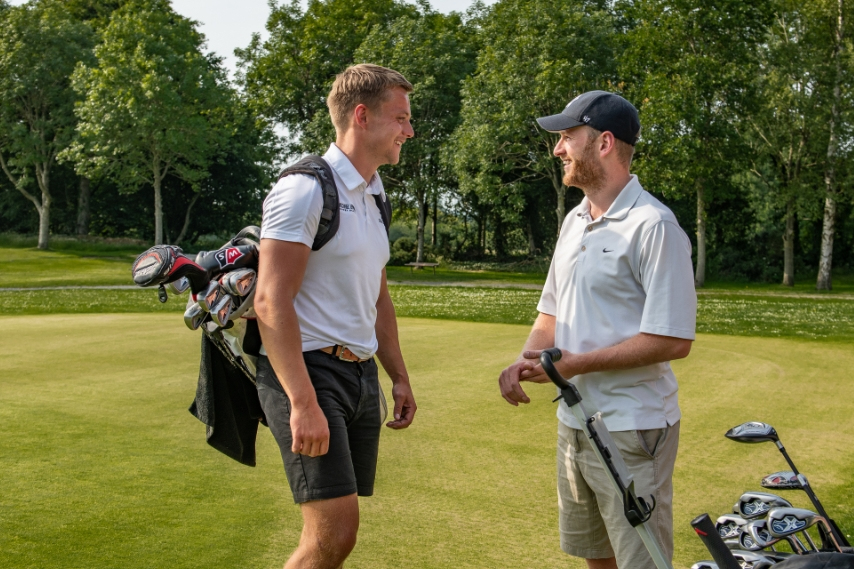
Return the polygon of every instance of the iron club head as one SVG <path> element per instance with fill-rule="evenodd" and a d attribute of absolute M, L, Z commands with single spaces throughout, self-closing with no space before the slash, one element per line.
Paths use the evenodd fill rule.
<path fill-rule="evenodd" d="M 198 329 L 204 321 L 208 315 L 208 313 L 202 309 L 198 302 L 192 302 L 187 308 L 184 314 L 184 321 L 188 328 L 192 330 Z"/>
<path fill-rule="evenodd" d="M 775 429 L 770 425 L 760 422 L 747 422 L 732 428 L 725 433 L 726 437 L 732 440 L 745 443 L 778 442 L 779 438 Z"/>
<path fill-rule="evenodd" d="M 732 550 L 732 553 L 736 560 L 743 569 L 765 569 L 775 564 L 775 561 L 761 554 L 750 551 L 740 550 Z"/>
<path fill-rule="evenodd" d="M 773 494 L 762 492 L 747 492 L 742 495 L 737 503 L 738 512 L 744 519 L 749 520 L 764 516 L 767 512 L 773 508 L 786 508 L 791 507 L 791 503 L 781 497 Z"/>
<path fill-rule="evenodd" d="M 737 514 L 726 514 L 717 518 L 715 525 L 715 527 L 722 539 L 736 538 L 740 534 L 742 526 L 743 526 L 748 522 L 743 517 Z"/>
<path fill-rule="evenodd" d="M 231 295 L 227 294 L 223 294 L 219 301 L 211 308 L 211 317 L 214 323 L 221 327 L 226 326 L 233 311 L 234 305 L 234 301 Z"/>
<path fill-rule="evenodd" d="M 254 288 L 257 278 L 257 272 L 251 269 L 246 268 L 232 271 L 224 275 L 221 280 L 221 284 L 228 293 L 237 296 L 244 297 Z"/>
<path fill-rule="evenodd" d="M 717 563 L 713 561 L 701 561 L 692 565 L 690 569 L 719 569 Z"/>
<path fill-rule="evenodd" d="M 203 310 L 210 312 L 213 306 L 217 304 L 224 293 L 218 281 L 212 280 L 204 290 L 198 295 L 198 299 L 197 301 Z"/>
<path fill-rule="evenodd" d="M 742 532 L 739 538 L 742 549 L 750 551 L 758 551 L 769 547 L 778 542 L 781 538 L 773 537 L 767 529 L 767 521 L 764 519 L 757 519 L 746 523 L 742 528 Z"/>
<path fill-rule="evenodd" d="M 187 277 L 182 277 L 178 279 L 165 284 L 164 287 L 170 294 L 179 295 L 185 292 L 190 288 L 190 283 Z"/>

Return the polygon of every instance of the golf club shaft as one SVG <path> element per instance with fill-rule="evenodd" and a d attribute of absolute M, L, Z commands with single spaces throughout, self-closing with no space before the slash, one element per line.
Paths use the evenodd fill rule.
<path fill-rule="evenodd" d="M 823 506 L 812 489 L 807 479 L 801 475 L 786 451 L 782 442 L 778 440 L 776 445 L 795 475 L 799 477 L 803 489 L 806 493 L 814 506 L 818 514 L 827 520 L 831 531 L 839 544 L 848 547 L 850 545 L 846 538 L 842 533 L 833 519 L 829 517 Z M 832 545 L 823 537 L 823 546 L 828 547 Z"/>

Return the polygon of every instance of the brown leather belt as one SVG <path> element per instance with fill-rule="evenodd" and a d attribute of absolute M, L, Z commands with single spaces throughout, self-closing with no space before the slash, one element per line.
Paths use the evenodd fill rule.
<path fill-rule="evenodd" d="M 320 348 L 320 351 L 334 356 L 345 361 L 361 363 L 368 361 L 371 358 L 361 359 L 348 348 L 339 345 L 335 345 L 324 348 Z"/>

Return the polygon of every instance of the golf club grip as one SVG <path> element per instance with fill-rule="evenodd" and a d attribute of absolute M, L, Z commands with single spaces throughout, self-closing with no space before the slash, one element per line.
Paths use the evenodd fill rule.
<path fill-rule="evenodd" d="M 561 351 L 557 348 L 550 348 L 541 352 L 540 358 L 540 362 L 544 370 L 554 384 L 561 389 L 568 388 L 569 384 L 560 374 L 556 369 L 552 361 L 558 361 L 561 356 Z"/>
<path fill-rule="evenodd" d="M 740 565 L 725 544 L 715 527 L 708 514 L 704 513 L 691 521 L 691 525 L 702 541 L 710 553 L 720 569 L 740 569 Z"/>

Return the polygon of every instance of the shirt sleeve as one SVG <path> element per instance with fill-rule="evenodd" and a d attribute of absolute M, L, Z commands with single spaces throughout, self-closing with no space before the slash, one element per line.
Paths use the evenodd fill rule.
<path fill-rule="evenodd" d="M 641 241 L 640 277 L 646 296 L 639 332 L 695 340 L 695 335 L 697 300 L 694 283 L 690 241 L 681 228 L 671 221 L 660 221 L 650 228 Z"/>
<path fill-rule="evenodd" d="M 311 176 L 300 174 L 292 174 L 278 181 L 264 201 L 261 231 L 261 237 L 283 241 L 303 243 L 309 247 L 313 245 L 323 207 L 323 198 L 317 180 Z"/>
<path fill-rule="evenodd" d="M 555 316 L 557 311 L 556 300 L 555 274 L 555 265 L 554 256 L 553 256 L 548 273 L 547 277 L 537 308 L 538 312 L 550 315 Z"/>

